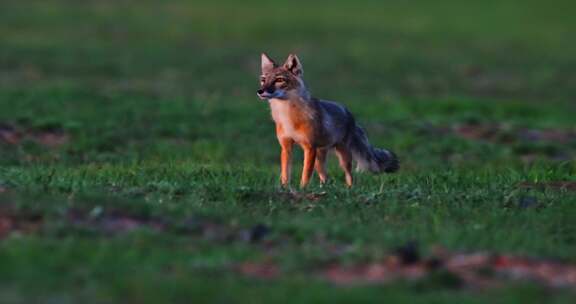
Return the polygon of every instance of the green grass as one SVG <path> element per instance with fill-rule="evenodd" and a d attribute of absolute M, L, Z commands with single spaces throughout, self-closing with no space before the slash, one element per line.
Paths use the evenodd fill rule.
<path fill-rule="evenodd" d="M 459 303 L 512 302 L 570 302 L 575 298 L 574 290 L 550 289 L 526 282 L 510 282 L 502 288 L 486 290 L 455 289 L 433 280 L 338 288 L 317 275 L 326 264 L 376 261 L 407 242 L 416 241 L 425 254 L 437 245 L 455 251 L 507 253 L 576 262 L 576 192 L 565 189 L 521 187 L 521 183 L 575 182 L 576 45 L 571 30 L 576 26 L 571 1 L 512 1 L 384 1 L 275 1 L 39 1 L 3 1 L 0 7 L 0 214 L 18 223 L 4 235 L 0 224 L 0 303 L 30 303 L 289 302 L 455 302 Z M 331 184 L 321 189 L 315 179 L 307 193 L 325 193 L 316 200 L 296 199 L 278 187 L 279 150 L 267 104 L 256 99 L 260 52 L 266 51 L 279 60 L 294 51 L 303 59 L 306 79 L 315 96 L 344 102 L 367 130 L 372 143 L 395 150 L 403 162 L 399 174 L 382 176 L 359 174 L 355 187 L 348 191 L 334 159 L 330 161 Z M 271 280 L 248 278 L 233 270 L 245 261 L 272 261 L 280 266 L 283 275 Z M 113 213 L 140 220 L 129 231 L 102 223 Z M 258 223 L 270 228 L 265 243 L 252 243 L 246 237 Z M 7 143 L 1 135 L 8 125 L 26 135 L 16 144 Z M 64 136 L 61 142 L 51 147 L 41 143 L 41 134 Z M 301 153 L 296 153 L 294 172 L 300 171 Z M 458 131 L 461 126 L 472 128 L 476 135 Z"/>

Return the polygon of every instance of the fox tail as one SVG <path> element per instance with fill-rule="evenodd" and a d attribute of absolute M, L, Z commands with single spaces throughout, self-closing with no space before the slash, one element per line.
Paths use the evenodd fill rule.
<path fill-rule="evenodd" d="M 374 147 L 369 142 L 365 132 L 360 126 L 354 125 L 353 131 L 349 139 L 348 145 L 353 157 L 357 164 L 356 171 L 369 171 L 374 174 L 389 173 L 396 172 L 399 168 L 399 161 L 396 155 L 391 151 L 384 149 Z"/>

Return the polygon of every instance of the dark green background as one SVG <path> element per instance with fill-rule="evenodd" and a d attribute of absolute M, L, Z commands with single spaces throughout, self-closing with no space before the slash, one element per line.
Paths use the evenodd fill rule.
<path fill-rule="evenodd" d="M 18 219 L 41 218 L 41 227 L 33 232 L 13 231 L 0 240 L 0 303 L 44 303 L 275 302 L 394 301 L 515 302 L 570 301 L 574 294 L 565 290 L 549 290 L 519 281 L 482 294 L 469 290 L 454 290 L 432 282 L 430 288 L 410 283 L 337 289 L 314 275 L 329 260 L 346 263 L 374 261 L 408 241 L 417 241 L 425 253 L 435 244 L 457 251 L 484 251 L 576 261 L 576 195 L 565 189 L 519 187 L 524 182 L 575 181 L 576 51 L 574 5 L 572 1 L 123 1 L 5 1 L 0 2 L 0 123 L 28 134 L 51 133 L 67 136 L 66 144 L 48 147 L 30 137 L 15 145 L 0 140 L 0 210 Z M 372 143 L 395 150 L 403 162 L 400 174 L 375 177 L 362 174 L 353 190 L 343 190 L 343 177 L 333 161 L 329 169 L 335 181 L 324 190 L 314 182 L 309 192 L 327 191 L 318 201 L 296 200 L 278 188 L 278 148 L 267 104 L 256 99 L 261 51 L 281 61 L 292 51 L 300 55 L 308 84 L 315 96 L 344 102 L 366 128 Z M 157 231 L 145 225 L 131 232 L 104 232 L 88 223 L 76 223 L 69 214 L 76 209 L 97 219 L 111 213 L 160 219 L 178 226 L 191 218 L 209 218 L 237 234 L 260 222 L 271 228 L 270 239 L 285 240 L 272 251 L 239 239 L 217 241 L 194 232 L 182 233 L 177 229 Z M 239 262 L 269 260 L 277 262 L 285 275 L 270 282 L 243 278 L 232 271 Z M 338 255 L 327 251 L 323 242 L 345 245 L 352 249 Z M 481 133 L 473 137 L 457 132 L 463 125 Z"/>

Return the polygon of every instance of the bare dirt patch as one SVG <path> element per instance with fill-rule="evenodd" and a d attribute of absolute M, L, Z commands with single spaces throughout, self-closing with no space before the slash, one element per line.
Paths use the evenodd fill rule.
<path fill-rule="evenodd" d="M 572 191 L 576 191 L 576 181 L 551 181 L 549 182 L 523 182 L 519 184 L 519 187 L 523 188 L 534 189 L 538 189 L 542 190 L 546 189 L 561 190 Z"/>
<path fill-rule="evenodd" d="M 371 284 L 384 284 L 397 281 L 406 281 L 450 288 L 466 288 L 473 289 L 496 288 L 511 282 L 531 282 L 547 287 L 576 289 L 576 264 L 552 259 L 525 257 L 507 254 L 483 252 L 452 252 L 438 247 L 433 249 L 431 255 L 423 256 L 415 243 L 410 243 L 400 247 L 381 259 L 351 264 L 340 258 L 346 251 L 347 244 L 337 243 L 319 237 L 314 243 L 329 256 L 333 257 L 328 264 L 321 264 L 304 271 L 304 275 L 314 278 L 319 278 L 340 286 Z M 235 242 L 242 242 L 253 245 L 267 255 L 266 259 L 254 261 L 244 261 L 233 266 L 231 270 L 245 276 L 261 279 L 279 279 L 286 275 L 280 264 L 276 263 L 274 258 L 283 255 L 287 244 L 295 244 L 299 243 L 290 234 L 274 231 L 272 227 L 262 224 L 245 226 L 204 217 L 192 217 L 182 220 L 171 220 L 167 218 L 105 208 L 97 206 L 91 209 L 80 209 L 70 208 L 62 218 L 53 220 L 60 221 L 64 224 L 56 235 L 76 233 L 80 230 L 94 233 L 105 236 L 117 235 L 143 229 L 202 239 L 226 246 Z M 4 205 L 0 211 L 0 240 L 15 233 L 24 234 L 42 234 L 49 219 L 34 213 L 19 211 Z"/>
<path fill-rule="evenodd" d="M 511 152 L 521 160 L 526 163 L 531 163 L 539 159 L 543 158 L 560 161 L 568 161 L 574 159 L 576 152 L 576 129 L 570 128 L 553 128 L 539 129 L 517 126 L 505 123 L 489 123 L 483 122 L 469 121 L 448 125 L 423 125 L 421 131 L 426 135 L 435 136 L 452 136 L 470 141 L 494 144 L 509 147 Z"/>
<path fill-rule="evenodd" d="M 39 232 L 44 222 L 43 217 L 39 215 L 17 215 L 13 214 L 9 211 L 5 210 L 0 210 L 0 240 L 14 233 L 23 233 L 27 234 Z"/>
<path fill-rule="evenodd" d="M 436 247 L 433 254 L 427 257 L 420 257 L 416 247 L 411 244 L 400 248 L 393 253 L 380 260 L 362 263 L 350 264 L 339 261 L 310 270 L 307 275 L 325 280 L 339 286 L 350 286 L 384 284 L 399 281 L 405 281 L 423 285 L 427 284 L 438 287 L 449 288 L 481 289 L 502 287 L 511 282 L 529 282 L 552 288 L 576 288 L 576 265 L 555 260 L 536 258 L 530 258 L 505 254 L 481 252 L 450 252 Z M 278 279 L 285 275 L 278 264 L 274 263 L 271 258 L 263 261 L 254 261 L 244 262 L 234 267 L 235 271 L 246 276 L 261 279 Z"/>
<path fill-rule="evenodd" d="M 67 219 L 74 227 L 88 230 L 109 235 L 128 232 L 141 228 L 145 228 L 159 231 L 165 229 L 165 224 L 160 220 L 155 218 L 129 214 L 124 212 L 115 211 L 105 212 L 100 208 L 96 207 L 88 213 L 81 210 L 73 209 L 68 210 Z"/>
<path fill-rule="evenodd" d="M 396 280 L 419 281 L 441 274 L 440 281 L 453 287 L 485 288 L 502 286 L 505 282 L 516 281 L 533 282 L 550 287 L 559 287 L 576 288 L 576 265 L 543 259 L 527 258 L 503 254 L 480 253 L 444 253 L 406 264 L 399 255 L 392 255 L 380 261 L 352 266 L 346 266 L 335 264 L 322 271 L 321 275 L 329 281 L 341 285 L 347 285 L 377 283 L 386 283 Z"/>
<path fill-rule="evenodd" d="M 271 279 L 278 278 L 281 274 L 280 269 L 277 265 L 270 261 L 266 261 L 264 262 L 244 262 L 237 266 L 237 271 L 241 274 L 250 277 L 261 279 Z"/>
<path fill-rule="evenodd" d="M 55 148 L 67 144 L 71 137 L 60 127 L 56 126 L 51 126 L 38 128 L 30 127 L 25 127 L 13 124 L 4 123 L 0 122 L 0 143 L 11 145 L 19 145 L 27 141 L 32 142 L 46 147 Z"/>
<path fill-rule="evenodd" d="M 516 142 L 544 142 L 563 144 L 568 144 L 576 141 L 576 130 L 568 129 L 542 129 L 520 128 L 503 123 L 480 123 L 469 122 L 452 125 L 454 126 L 439 128 L 445 132 L 450 132 L 462 138 L 474 140 L 481 140 L 504 144 Z"/>

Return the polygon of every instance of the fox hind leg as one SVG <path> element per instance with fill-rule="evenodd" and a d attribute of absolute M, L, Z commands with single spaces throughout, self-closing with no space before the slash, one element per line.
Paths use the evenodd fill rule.
<path fill-rule="evenodd" d="M 312 147 L 308 145 L 303 145 L 304 155 L 304 161 L 302 173 L 300 186 L 301 188 L 305 188 L 309 182 L 311 176 L 314 170 L 314 166 L 316 158 L 316 154 L 317 152 L 316 148 Z"/>
<path fill-rule="evenodd" d="M 341 146 L 337 146 L 336 149 L 336 154 L 339 160 L 339 164 L 340 166 L 343 170 L 345 174 L 345 180 L 348 187 L 351 187 L 353 183 L 352 168 L 352 156 L 349 150 L 345 147 Z"/>
<path fill-rule="evenodd" d="M 319 148 L 318 147 L 316 156 L 315 169 L 318 175 L 320 182 L 322 185 L 326 183 L 328 178 L 326 171 L 325 165 L 328 151 L 328 149 L 324 148 Z"/>

